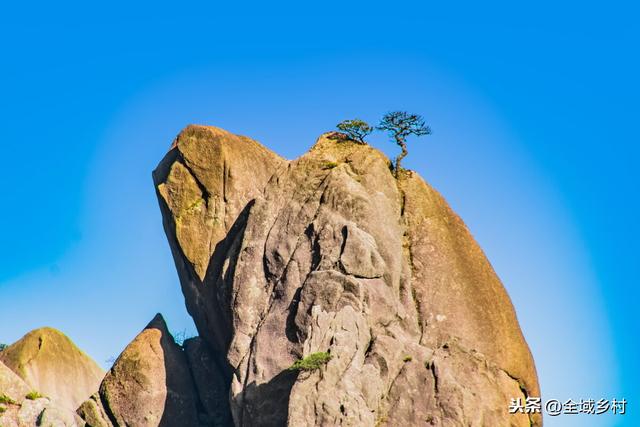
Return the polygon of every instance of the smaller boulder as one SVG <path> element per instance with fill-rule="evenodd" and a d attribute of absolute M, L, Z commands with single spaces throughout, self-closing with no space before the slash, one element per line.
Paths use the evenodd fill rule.
<path fill-rule="evenodd" d="M 30 427 L 40 426 L 73 427 L 85 426 L 85 423 L 76 414 L 46 397 L 34 398 L 34 396 L 27 397 L 32 390 L 23 380 L 0 361 L 0 427 Z"/>
<path fill-rule="evenodd" d="M 11 401 L 21 401 L 30 390 L 29 386 L 25 382 L 3 363 L 0 361 L 0 397 L 1 403 L 7 403 Z"/>
<path fill-rule="evenodd" d="M 111 422 L 102 405 L 99 394 L 97 393 L 93 395 L 78 408 L 77 413 L 86 423 L 89 427 L 114 427 L 113 423 Z"/>
<path fill-rule="evenodd" d="M 85 400 L 96 391 L 104 375 L 104 371 L 87 355 L 82 351 L 65 335 L 56 329 L 45 327 L 30 332 L 0 353 L 0 360 L 26 383 L 29 389 L 39 392 L 61 406 L 73 411 Z"/>
<path fill-rule="evenodd" d="M 150 427 L 165 426 L 199 426 L 198 413 L 198 398 L 186 355 L 180 346 L 176 344 L 168 329 L 162 316 L 158 314 L 147 326 L 125 349 L 105 377 L 99 389 L 99 396 L 93 396 L 81 405 L 77 412 L 88 422 L 90 416 L 97 425 L 110 427 L 111 423 L 120 426 Z"/>

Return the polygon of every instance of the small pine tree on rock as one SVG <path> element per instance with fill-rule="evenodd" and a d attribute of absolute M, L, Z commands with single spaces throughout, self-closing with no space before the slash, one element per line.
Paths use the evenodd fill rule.
<path fill-rule="evenodd" d="M 432 133 L 430 127 L 426 125 L 424 120 L 421 116 L 414 114 L 410 114 L 403 111 L 395 111 L 384 115 L 377 129 L 387 131 L 396 144 L 400 146 L 402 151 L 396 158 L 394 171 L 397 178 L 401 167 L 401 162 L 408 153 L 406 142 L 407 138 L 412 135 L 419 136 L 428 135 Z"/>
<path fill-rule="evenodd" d="M 375 129 L 364 121 L 359 119 L 352 119 L 343 121 L 337 125 L 337 129 L 346 134 L 348 138 L 361 144 L 365 144 L 364 138 L 368 135 Z"/>

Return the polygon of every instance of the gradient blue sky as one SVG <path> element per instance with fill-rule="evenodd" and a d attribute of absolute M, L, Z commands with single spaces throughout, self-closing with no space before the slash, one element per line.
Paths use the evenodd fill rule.
<path fill-rule="evenodd" d="M 637 426 L 640 401 L 638 355 L 639 216 L 638 125 L 640 109 L 639 8 L 629 3 L 548 2 L 522 3 L 363 2 L 346 4 L 329 1 L 313 3 L 194 3 L 178 8 L 160 3 L 54 4 L 3 5 L 0 10 L 0 135 L 4 155 L 0 172 L 2 241 L 0 255 L 0 342 L 13 342 L 29 330 L 44 325 L 58 327 L 104 366 L 160 310 L 174 331 L 195 331 L 185 310 L 176 274 L 164 236 L 150 174 L 180 129 L 190 123 L 212 124 L 253 137 L 290 159 L 303 153 L 319 134 L 344 118 L 359 117 L 373 122 L 390 109 L 405 109 L 425 115 L 435 133 L 413 144 L 405 165 L 418 171 L 444 194 L 481 244 L 508 289 L 537 363 L 544 398 L 628 398 L 630 413 L 624 417 L 568 416 L 546 419 L 546 426 Z M 397 151 L 381 134 L 373 136 L 370 143 L 392 155 Z"/>

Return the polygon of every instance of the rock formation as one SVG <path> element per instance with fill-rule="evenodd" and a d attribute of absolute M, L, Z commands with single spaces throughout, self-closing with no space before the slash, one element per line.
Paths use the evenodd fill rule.
<path fill-rule="evenodd" d="M 5 401 L 18 401 L 25 397 L 31 390 L 27 384 L 2 362 L 0 362 L 0 396 L 3 396 Z"/>
<path fill-rule="evenodd" d="M 77 347 L 67 336 L 52 328 L 41 328 L 30 332 L 0 353 L 0 360 L 23 380 L 31 391 L 36 391 L 51 399 L 61 406 L 73 411 L 85 400 L 96 391 L 104 375 L 104 371 L 88 356 Z"/>
<path fill-rule="evenodd" d="M 213 127 L 189 126 L 181 133 L 153 175 L 169 241 L 189 311 L 195 321 L 208 357 L 190 357 L 209 379 L 210 388 L 197 384 L 200 394 L 209 392 L 210 407 L 220 409 L 220 397 L 227 389 L 235 426 L 435 425 L 440 426 L 540 426 L 540 416 L 508 415 L 509 399 L 540 395 L 532 357 L 521 333 L 512 305 L 497 275 L 461 220 L 435 190 L 410 170 L 393 177 L 388 159 L 376 149 L 325 133 L 308 153 L 293 161 L 286 161 L 256 142 Z M 327 363 L 314 370 L 297 372 L 288 369 L 295 361 L 318 352 L 331 354 Z"/>
<path fill-rule="evenodd" d="M 125 348 L 103 380 L 98 393 L 82 404 L 77 412 L 92 427 L 130 426 L 135 427 L 168 426 L 200 426 L 199 400 L 185 352 L 175 342 L 169 332 L 162 316 L 158 314 L 136 338 Z"/>
<path fill-rule="evenodd" d="M 28 427 L 43 426 L 66 427 L 79 427 L 85 425 L 84 421 L 72 411 L 65 407 L 59 405 L 57 400 L 42 396 L 33 389 L 15 373 L 0 361 L 0 427 Z"/>

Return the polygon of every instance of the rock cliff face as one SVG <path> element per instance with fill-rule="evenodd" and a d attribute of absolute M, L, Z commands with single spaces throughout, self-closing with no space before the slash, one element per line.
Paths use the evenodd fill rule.
<path fill-rule="evenodd" d="M 52 328 L 41 328 L 30 332 L 0 353 L 0 360 L 23 380 L 31 391 L 36 391 L 50 398 L 58 404 L 73 412 L 86 398 L 96 391 L 104 375 L 104 371 L 88 356 L 77 347 L 67 336 Z"/>
<path fill-rule="evenodd" d="M 254 141 L 213 127 L 189 126 L 180 135 L 153 175 L 166 229 L 188 307 L 210 356 L 201 360 L 210 377 L 213 406 L 220 404 L 219 396 L 229 389 L 229 402 L 235 426 L 334 425 L 540 426 L 541 418 L 508 414 L 509 398 L 540 395 L 533 360 L 519 328 L 513 307 L 495 272 L 461 220 L 453 213 L 441 196 L 413 172 L 404 172 L 397 180 L 391 173 L 388 159 L 374 148 L 323 134 L 309 152 L 295 161 L 286 161 Z M 298 373 L 287 369 L 296 361 L 318 351 L 331 354 L 330 361 L 317 369 Z"/>

